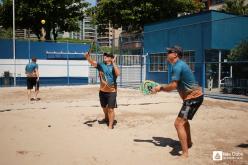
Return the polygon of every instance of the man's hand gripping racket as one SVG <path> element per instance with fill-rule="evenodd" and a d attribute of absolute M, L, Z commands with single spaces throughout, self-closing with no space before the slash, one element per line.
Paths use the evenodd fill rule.
<path fill-rule="evenodd" d="M 157 93 L 160 89 L 160 85 L 157 83 L 153 81 L 149 80 L 145 80 L 145 81 L 141 83 L 140 88 L 139 88 L 141 93 L 145 95 L 148 95 Z"/>
<path fill-rule="evenodd" d="M 84 56 L 86 59 L 90 58 L 90 55 L 93 49 L 94 43 L 96 41 L 93 40 L 90 45 L 90 47 L 88 51 L 88 52 L 85 53 Z"/>

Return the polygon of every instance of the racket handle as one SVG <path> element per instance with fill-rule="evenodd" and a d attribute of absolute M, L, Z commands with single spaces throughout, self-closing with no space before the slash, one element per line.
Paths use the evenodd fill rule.
<path fill-rule="evenodd" d="M 151 86 L 149 86 L 147 87 L 149 91 L 152 91 L 153 87 Z"/>

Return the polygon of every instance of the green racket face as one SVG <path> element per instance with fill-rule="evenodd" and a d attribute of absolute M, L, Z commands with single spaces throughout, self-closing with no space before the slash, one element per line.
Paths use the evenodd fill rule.
<path fill-rule="evenodd" d="M 159 84 L 153 81 L 147 80 L 145 81 L 140 85 L 140 89 L 141 93 L 145 94 L 143 95 L 148 95 L 152 93 L 152 91 L 151 90 L 155 87 L 159 85 Z"/>

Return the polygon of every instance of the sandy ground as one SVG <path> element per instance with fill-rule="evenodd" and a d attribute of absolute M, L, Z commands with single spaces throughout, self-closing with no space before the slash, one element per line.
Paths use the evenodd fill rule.
<path fill-rule="evenodd" d="M 138 91 L 130 89 L 119 89 L 118 96 L 118 108 L 116 111 L 116 117 L 117 123 L 113 130 L 109 130 L 105 124 L 99 124 L 97 120 L 101 120 L 104 116 L 99 105 L 98 92 L 98 87 L 94 86 L 76 86 L 72 87 L 45 87 L 41 88 L 40 96 L 41 101 L 31 102 L 27 101 L 26 88 L 0 88 L 0 165 L 106 165 L 166 165 L 193 164 L 197 165 L 204 164 L 248 164 L 248 127 L 247 123 L 248 119 L 248 103 L 217 100 L 206 98 L 191 124 L 192 137 L 194 145 L 189 151 L 191 156 L 185 160 L 180 158 L 177 154 L 181 153 L 177 136 L 174 126 L 174 121 L 181 106 L 182 101 L 178 97 L 177 93 L 160 93 L 156 95 L 148 96 L 142 96 Z M 226 153 L 236 154 L 231 160 L 213 161 L 212 156 L 214 151 L 222 151 Z"/>

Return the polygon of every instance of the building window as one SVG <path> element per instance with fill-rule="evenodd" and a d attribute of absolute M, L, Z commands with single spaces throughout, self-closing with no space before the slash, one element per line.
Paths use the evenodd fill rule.
<path fill-rule="evenodd" d="M 186 62 L 190 67 L 192 71 L 194 71 L 195 65 L 195 52 L 193 51 L 184 51 L 183 54 L 182 60 Z"/>
<path fill-rule="evenodd" d="M 167 72 L 168 70 L 166 57 L 165 53 L 160 53 L 156 54 L 151 54 L 150 56 L 150 60 L 149 71 L 152 72 Z"/>
<path fill-rule="evenodd" d="M 168 70 L 167 56 L 166 53 L 160 53 L 156 54 L 151 54 L 150 56 L 150 60 L 149 71 L 152 72 L 167 72 Z M 184 51 L 183 57 L 180 59 L 186 62 L 190 67 L 192 71 L 194 71 L 195 65 L 195 52 L 193 51 Z"/>

